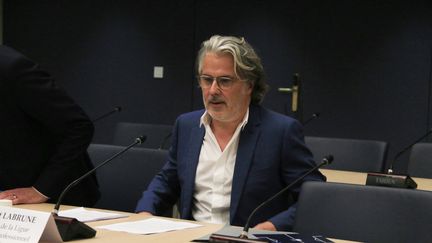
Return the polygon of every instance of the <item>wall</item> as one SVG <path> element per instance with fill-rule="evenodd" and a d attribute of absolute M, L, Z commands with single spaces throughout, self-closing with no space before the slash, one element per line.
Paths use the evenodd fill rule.
<path fill-rule="evenodd" d="M 265 100 L 265 105 L 283 113 L 289 108 L 290 97 L 278 92 L 276 88 L 291 86 L 293 73 L 301 73 L 304 90 L 304 119 L 308 118 L 315 112 L 321 113 L 321 117 L 305 127 L 306 135 L 384 140 L 390 142 L 389 160 L 393 160 L 395 154 L 424 133 L 431 127 L 430 120 L 432 17 L 432 3 L 425 1 L 417 1 L 413 3 L 405 1 L 328 1 L 286 1 L 282 4 L 276 1 L 243 1 L 222 11 L 219 6 L 227 6 L 231 1 L 197 1 L 197 39 L 202 39 L 212 33 L 231 34 L 245 36 L 260 52 L 272 87 Z M 399 170 L 405 170 L 407 154 L 394 167 Z"/>
<path fill-rule="evenodd" d="M 109 142 L 115 123 L 119 121 L 172 124 L 179 113 L 190 111 L 193 77 L 193 43 L 194 39 L 193 28 L 192 1 L 181 2 L 165 0 L 145 1 L 136 0 L 120 1 L 97 0 L 93 1 L 26 1 L 14 0 L 5 2 L 6 16 L 6 26 L 5 31 L 6 43 L 20 50 L 37 61 L 46 69 L 50 70 L 56 78 L 85 109 L 90 117 L 95 118 L 119 105 L 123 108 L 122 112 L 100 121 L 96 125 L 95 142 Z M 164 79 L 153 79 L 153 66 L 165 66 L 165 75 Z"/>
<path fill-rule="evenodd" d="M 322 116 L 305 127 L 305 135 L 384 140 L 390 143 L 389 161 L 400 150 L 431 127 L 431 106 L 432 4 L 428 1 L 407 2 L 402 0 L 364 1 L 357 0 L 297 1 L 265 1 L 259 0 L 239 1 L 185 0 L 180 4 L 173 0 L 140 1 L 136 0 L 114 1 L 63 1 L 51 0 L 39 1 L 5 0 L 5 42 L 21 50 L 50 70 L 93 118 L 117 105 L 124 106 L 124 111 L 96 124 L 97 132 L 95 142 L 109 141 L 112 128 L 117 121 L 129 121 L 172 124 L 176 116 L 183 112 L 202 107 L 200 93 L 196 86 L 193 69 L 195 53 L 201 41 L 213 34 L 226 34 L 244 36 L 254 46 L 262 57 L 271 89 L 263 104 L 279 112 L 289 114 L 290 97 L 277 91 L 278 87 L 291 86 L 293 73 L 299 72 L 303 81 L 304 119 L 319 111 Z M 164 65 L 166 77 L 161 80 L 152 78 L 152 68 L 156 65 Z M 401 172 L 406 168 L 406 155 L 394 167 Z"/>

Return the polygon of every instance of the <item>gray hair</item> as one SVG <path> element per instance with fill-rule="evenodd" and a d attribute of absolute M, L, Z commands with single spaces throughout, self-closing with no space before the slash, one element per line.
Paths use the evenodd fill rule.
<path fill-rule="evenodd" d="M 251 98 L 251 104 L 260 104 L 264 98 L 266 91 L 267 93 L 268 86 L 265 80 L 264 70 L 260 59 L 250 44 L 246 42 L 242 36 L 241 38 L 230 36 L 225 36 L 213 35 L 210 39 L 203 42 L 198 53 L 196 66 L 198 75 L 202 73 L 202 62 L 206 53 L 227 53 L 233 56 L 234 62 L 234 71 L 237 77 L 250 83 L 253 87 Z"/>

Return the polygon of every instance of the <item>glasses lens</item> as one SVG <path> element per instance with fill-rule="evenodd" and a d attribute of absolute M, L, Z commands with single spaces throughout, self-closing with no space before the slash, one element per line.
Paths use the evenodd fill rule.
<path fill-rule="evenodd" d="M 218 77 L 217 80 L 219 87 L 223 88 L 221 89 L 226 89 L 230 87 L 231 87 L 233 80 L 232 78 L 226 77 Z"/>
<path fill-rule="evenodd" d="M 207 88 L 211 86 L 213 82 L 213 77 L 201 75 L 200 77 L 199 75 L 199 82 L 201 87 L 203 88 Z"/>

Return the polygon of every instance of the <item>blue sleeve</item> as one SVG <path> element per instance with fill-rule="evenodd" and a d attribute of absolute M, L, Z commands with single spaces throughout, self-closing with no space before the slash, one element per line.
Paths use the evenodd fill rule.
<path fill-rule="evenodd" d="M 288 208 L 288 210 L 282 212 L 276 215 L 269 220 L 275 226 L 278 231 L 291 231 L 294 224 L 296 210 L 297 208 L 297 203 L 295 203 Z"/>
<path fill-rule="evenodd" d="M 306 146 L 304 141 L 303 128 L 296 120 L 288 126 L 284 134 L 285 139 L 284 140 L 282 156 L 282 178 L 287 186 L 292 182 L 300 177 L 314 167 L 316 164 L 310 151 Z M 283 231 L 290 231 L 294 223 L 297 203 L 296 202 L 286 210 L 279 213 L 269 219 L 269 221 L 273 223 L 278 230 Z M 325 181 L 325 178 L 318 170 L 311 173 L 302 180 L 296 184 L 289 190 L 295 201 L 296 201 L 300 192 L 302 183 L 306 181 Z"/>
<path fill-rule="evenodd" d="M 173 205 L 176 203 L 180 193 L 180 186 L 177 173 L 177 162 L 176 158 L 177 142 L 177 121 L 173 131 L 172 145 L 169 150 L 167 161 L 162 169 L 153 179 L 146 190 L 143 193 L 142 197 L 138 202 L 135 211 L 140 212 L 144 211 L 149 212 L 155 215 L 161 215 L 165 214 L 168 210 L 172 209 Z"/>

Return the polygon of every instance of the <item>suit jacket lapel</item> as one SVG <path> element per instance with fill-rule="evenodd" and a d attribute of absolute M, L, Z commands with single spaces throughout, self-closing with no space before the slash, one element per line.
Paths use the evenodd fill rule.
<path fill-rule="evenodd" d="M 252 162 L 253 157 L 255 150 L 256 144 L 258 140 L 260 132 L 259 126 L 260 122 L 260 111 L 259 107 L 250 106 L 249 113 L 249 119 L 245 129 L 241 132 L 240 137 L 237 154 L 233 178 L 231 195 L 230 216 L 231 223 L 237 211 L 238 206 L 249 171 L 250 166 Z"/>
<path fill-rule="evenodd" d="M 198 165 L 199 156 L 205 131 L 204 127 L 192 127 L 191 132 L 190 139 L 188 144 L 189 146 L 186 158 L 187 164 L 186 179 L 185 184 L 183 188 L 184 189 L 184 193 L 182 197 L 183 201 L 183 208 L 182 215 L 187 218 L 191 218 L 191 210 L 194 187 L 196 173 L 197 163 Z"/>

